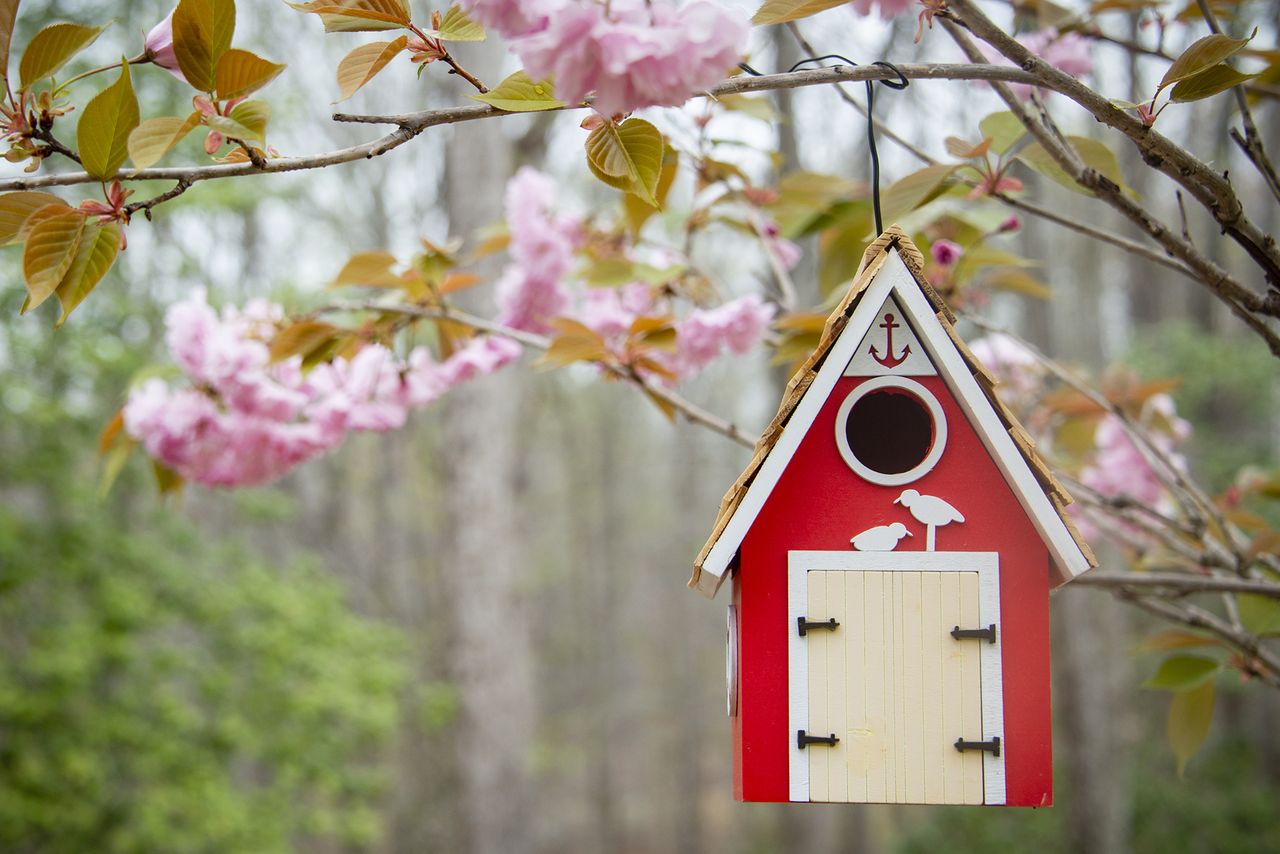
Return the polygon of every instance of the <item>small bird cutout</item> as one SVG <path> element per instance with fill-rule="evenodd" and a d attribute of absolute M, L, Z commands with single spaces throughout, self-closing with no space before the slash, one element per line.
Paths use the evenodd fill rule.
<path fill-rule="evenodd" d="M 907 508 L 915 519 L 926 526 L 926 551 L 934 551 L 936 528 L 953 522 L 961 523 L 965 521 L 964 516 L 957 510 L 944 500 L 935 496 L 924 495 L 913 489 L 906 489 L 893 502 Z"/>
<path fill-rule="evenodd" d="M 912 536 L 904 524 L 895 522 L 889 525 L 873 527 L 854 536 L 851 540 L 852 547 L 858 551 L 871 552 L 885 552 L 894 550 L 903 536 Z"/>

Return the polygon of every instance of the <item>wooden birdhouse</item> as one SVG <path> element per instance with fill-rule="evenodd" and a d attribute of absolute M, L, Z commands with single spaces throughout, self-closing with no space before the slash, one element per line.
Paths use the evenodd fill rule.
<path fill-rule="evenodd" d="M 921 253 L 895 226 L 868 248 L 859 275 L 827 324 L 818 347 L 789 383 L 777 415 L 761 437 L 751 464 L 725 496 L 714 531 L 696 561 L 690 585 L 711 597 L 731 578 L 728 641 L 729 712 L 733 726 L 735 797 L 747 801 L 1049 805 L 1052 800 L 1049 628 L 1049 591 L 1097 565 L 1092 553 L 1064 512 L 1071 499 L 1041 461 L 1023 429 L 993 393 L 994 380 L 956 335 L 953 314 L 925 281 Z"/>

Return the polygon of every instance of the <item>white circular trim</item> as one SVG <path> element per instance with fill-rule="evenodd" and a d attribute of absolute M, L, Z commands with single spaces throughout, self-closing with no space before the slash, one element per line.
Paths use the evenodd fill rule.
<path fill-rule="evenodd" d="M 933 469 L 944 452 L 947 436 L 947 423 L 940 403 L 930 391 L 918 382 L 907 378 L 888 376 L 870 378 L 853 390 L 843 401 L 838 411 L 835 422 L 836 443 L 842 457 L 848 466 L 861 477 L 873 483 L 888 486 L 903 485 L 917 480 Z M 848 445 L 845 423 L 853 405 L 867 394 L 885 388 L 899 389 L 913 395 L 925 405 L 933 421 L 934 433 L 933 444 L 923 461 L 913 468 L 901 473 L 887 474 L 873 470 L 858 460 Z"/>
<path fill-rule="evenodd" d="M 727 713 L 729 717 L 736 717 L 738 713 L 738 688 L 739 648 L 737 614 L 736 605 L 730 604 L 727 610 L 726 657 L 726 685 Z"/>

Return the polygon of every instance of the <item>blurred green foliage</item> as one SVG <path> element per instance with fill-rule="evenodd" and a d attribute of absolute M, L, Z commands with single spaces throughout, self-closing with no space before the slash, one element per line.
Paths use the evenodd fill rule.
<path fill-rule="evenodd" d="M 0 617 L 0 850 L 51 852 L 266 852 L 292 850 L 323 839 L 354 851 L 370 847 L 382 833 L 382 796 L 388 783 L 390 742 L 400 722 L 409 650 L 400 630 L 353 613 L 340 582 L 306 562 L 279 569 L 261 564 L 239 547 L 208 541 L 179 513 L 159 506 L 146 466 L 135 458 L 105 500 L 96 496 L 95 438 L 146 353 L 140 345 L 157 322 L 154 304 L 142 297 L 117 297 L 78 313 L 75 326 L 55 333 L 42 318 L 26 318 L 0 330 Z M 0 288 L 0 302 L 14 306 L 15 289 Z"/>

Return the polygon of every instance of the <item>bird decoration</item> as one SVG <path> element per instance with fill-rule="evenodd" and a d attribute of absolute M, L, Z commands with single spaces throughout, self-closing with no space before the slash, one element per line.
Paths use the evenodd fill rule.
<path fill-rule="evenodd" d="M 850 542 L 855 550 L 866 552 L 882 552 L 893 551 L 903 536 L 913 536 L 902 523 L 895 522 L 889 525 L 873 527 L 854 536 Z"/>
<path fill-rule="evenodd" d="M 936 528 L 953 522 L 962 523 L 966 520 L 961 513 L 943 499 L 929 495 L 924 495 L 913 489 L 905 489 L 894 502 L 907 508 L 915 519 L 926 526 L 926 551 L 935 551 Z"/>

